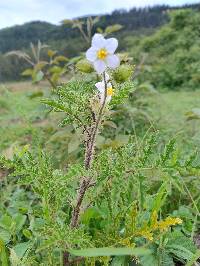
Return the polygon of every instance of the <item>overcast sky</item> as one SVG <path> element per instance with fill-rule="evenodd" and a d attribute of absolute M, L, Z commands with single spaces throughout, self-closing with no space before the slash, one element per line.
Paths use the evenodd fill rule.
<path fill-rule="evenodd" d="M 146 6 L 160 4 L 179 5 L 183 4 L 196 3 L 200 0 L 0 0 L 0 28 L 2 28 L 35 20 L 39 20 L 46 21 L 58 24 L 62 20 L 66 18 L 72 18 L 85 15 L 92 14 L 99 14 L 108 13 L 116 9 L 124 8 L 129 9 L 133 7 Z"/>

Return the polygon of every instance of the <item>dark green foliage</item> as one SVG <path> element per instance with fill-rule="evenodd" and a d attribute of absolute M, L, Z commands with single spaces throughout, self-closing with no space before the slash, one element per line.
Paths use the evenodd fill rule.
<path fill-rule="evenodd" d="M 17 58 L 11 57 L 13 58 L 9 57 L 9 58 L 0 53 L 0 81 L 3 82 L 13 80 L 17 80 L 22 79 L 21 76 L 22 71 L 29 66 L 21 60 Z"/>
<path fill-rule="evenodd" d="M 60 54 L 70 58 L 78 55 L 87 49 L 87 43 L 83 42 L 77 29 L 75 29 L 68 25 L 60 25 L 58 26 L 45 22 L 36 21 L 34 22 L 27 23 L 21 26 L 16 26 L 0 30 L 0 53 L 4 54 L 7 52 L 14 50 L 21 50 L 28 51 L 30 42 L 36 44 L 38 40 L 49 45 L 52 49 L 59 50 Z M 138 9 L 134 8 L 129 11 L 123 10 L 114 11 L 112 14 L 101 16 L 99 21 L 95 26 L 93 31 L 96 32 L 98 28 L 105 29 L 107 26 L 115 24 L 121 24 L 123 27 L 121 31 L 117 35 L 121 40 L 120 49 L 122 50 L 126 49 L 127 45 L 126 37 L 144 34 L 148 34 L 152 32 L 152 30 L 164 24 L 169 21 L 168 12 L 166 11 L 176 9 L 176 7 L 172 8 L 168 6 L 156 6 L 154 7 L 144 8 Z M 21 74 L 23 70 L 27 68 L 27 64 L 22 61 L 19 62 L 9 57 L 0 59 L 0 81 L 17 80 L 22 79 Z M 187 11 L 188 8 L 199 9 L 199 4 L 194 5 L 188 5 L 184 7 Z M 177 29 L 177 24 L 179 20 L 183 21 L 182 17 L 176 22 L 175 29 L 180 30 L 182 29 Z M 192 68 L 197 69 L 198 65 L 194 64 Z M 168 40 L 171 41 L 171 33 L 169 33 Z M 195 74 L 194 80 L 198 79 Z M 191 30 L 188 34 L 192 34 Z M 164 40 L 166 44 L 167 39 Z M 172 43 L 172 50 L 174 46 Z M 85 21 L 86 17 L 82 20 Z M 190 39 L 192 41 L 192 35 Z"/>
<path fill-rule="evenodd" d="M 189 10 L 183 10 L 172 11 L 174 12 L 170 13 L 170 22 L 165 26 L 164 26 L 151 36 L 142 39 L 137 42 L 132 54 L 135 57 L 139 60 L 141 59 L 137 56 L 146 53 L 146 59 L 142 74 L 139 81 L 145 82 L 148 80 L 155 88 L 165 90 L 169 89 L 173 90 L 184 89 L 198 89 L 200 86 L 199 74 L 200 50 L 199 46 L 200 38 L 199 24 L 200 22 L 200 15 L 199 11 Z M 133 41 L 132 45 L 135 46 Z"/>
<path fill-rule="evenodd" d="M 16 156 L 13 161 L 1 159 L 1 165 L 12 170 L 7 180 L 16 186 L 15 191 L 10 191 L 10 200 L 7 204 L 7 214 L 3 214 L 0 223 L 0 237 L 3 233 L 3 242 L 16 251 L 15 242 L 11 241 L 10 236 L 21 245 L 27 243 L 25 250 L 28 258 L 22 256 L 24 261 L 33 260 L 40 263 L 51 258 L 53 265 L 59 265 L 59 254 L 65 245 L 69 248 L 92 247 L 126 247 L 124 240 L 128 238 L 130 242 L 139 246 L 144 245 L 145 229 L 148 233 L 147 220 L 150 227 L 151 215 L 155 212 L 160 213 L 164 220 L 174 209 L 178 211 L 172 215 L 183 218 L 183 225 L 179 225 L 172 233 L 164 230 L 161 235 L 154 235 L 155 240 L 148 242 L 148 248 L 153 254 L 149 255 L 142 254 L 140 262 L 142 266 L 149 265 L 157 265 L 155 262 L 162 266 L 169 265 L 174 265 L 174 259 L 183 262 L 190 261 L 196 252 L 196 248 L 192 241 L 184 234 L 180 232 L 193 216 L 189 217 L 183 213 L 187 213 L 189 207 L 182 207 L 182 211 L 178 209 L 181 202 L 191 207 L 192 214 L 195 209 L 188 195 L 187 189 L 182 185 L 182 181 L 190 172 L 194 175 L 199 175 L 199 166 L 191 166 L 195 156 L 190 156 L 190 164 L 187 158 L 178 158 L 175 164 L 173 157 L 176 150 L 174 139 L 159 154 L 157 149 L 156 136 L 152 135 L 146 140 L 145 149 L 140 149 L 142 143 L 138 143 L 138 146 L 131 143 L 115 151 L 108 149 L 103 151 L 96 156 L 94 164 L 89 173 L 79 164 L 74 164 L 64 171 L 55 168 L 50 158 L 43 151 L 33 155 L 25 150 Z M 92 176 L 96 185 L 88 190 L 83 204 L 86 208 L 85 212 L 81 214 L 81 228 L 72 230 L 68 227 L 71 211 L 75 198 L 79 178 L 87 174 Z M 193 200 L 198 199 L 198 188 L 192 178 L 186 182 L 190 182 L 190 187 L 193 191 Z M 94 254 L 106 255 L 103 250 L 90 249 L 91 256 L 98 256 Z M 105 252 L 128 254 L 126 249 L 119 251 L 114 249 L 109 251 L 105 249 Z M 179 202 L 174 197 L 181 186 L 182 192 L 179 196 Z M 138 236 L 143 225 L 144 236 Z M 192 234 L 192 227 L 186 234 Z M 11 223 L 16 226 L 9 230 Z M 84 250 L 76 253 L 83 255 Z M 177 178 L 172 182 L 174 174 Z M 155 186 L 160 187 L 156 192 Z M 15 251 L 19 260 L 20 255 Z M 142 181 L 142 186 L 137 185 Z M 173 205 L 168 204 L 173 200 Z M 1 213 L 6 213 L 2 208 Z M 138 251 L 133 249 L 133 254 Z M 139 210 L 138 206 L 143 206 Z M 36 249 L 38 252 L 34 255 Z M 142 193 L 142 197 L 138 196 Z"/>
<path fill-rule="evenodd" d="M 16 50 L 24 48 L 28 48 L 30 42 L 36 43 L 39 39 L 42 42 L 47 42 L 50 44 L 55 42 L 55 40 L 60 42 L 66 41 L 72 45 L 72 43 L 68 39 L 72 38 L 74 42 L 79 35 L 77 30 L 74 31 L 71 27 L 67 27 L 64 25 L 57 26 L 46 22 L 34 21 L 25 24 L 21 26 L 16 26 L 8 28 L 2 29 L 0 32 L 0 51 L 4 53 L 12 50 Z M 172 8 L 166 5 L 167 6 L 158 6 L 146 8 L 138 8 L 140 9 L 133 8 L 129 11 L 123 10 L 118 10 L 114 11 L 109 15 L 102 15 L 96 27 L 97 29 L 99 27 L 105 29 L 108 25 L 118 24 L 123 25 L 125 30 L 128 31 L 137 30 L 141 28 L 154 28 L 160 26 L 168 21 L 168 17 L 165 11 L 176 9 L 177 7 Z M 198 4 L 184 6 L 187 8 L 191 8 L 198 9 L 199 5 Z M 77 48 L 76 46 L 77 51 L 81 51 Z M 84 17 L 83 20 L 87 20 Z M 71 54 L 71 51 L 68 52 Z"/>

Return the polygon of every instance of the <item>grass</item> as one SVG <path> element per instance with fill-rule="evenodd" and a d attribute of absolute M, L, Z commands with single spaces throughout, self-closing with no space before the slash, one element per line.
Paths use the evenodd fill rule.
<path fill-rule="evenodd" d="M 24 145 L 30 143 L 32 139 L 34 134 L 41 135 L 42 131 L 42 127 L 40 127 L 40 121 L 44 121 L 44 109 L 45 107 L 41 105 L 39 97 L 33 98 L 30 97 L 31 93 L 35 93 L 39 89 L 34 87 L 29 83 L 23 83 L 0 86 L 0 133 L 1 137 L 0 142 L 0 147 L 1 153 L 5 154 L 7 153 L 11 154 L 12 147 L 20 145 Z M 17 84 L 19 87 L 17 89 Z"/>
<path fill-rule="evenodd" d="M 150 103 L 152 106 L 152 113 L 154 124 L 163 135 L 167 138 L 173 137 L 177 137 L 177 140 L 180 145 L 184 145 L 184 150 L 190 150 L 194 148 L 199 147 L 200 141 L 199 135 L 200 135 L 200 119 L 188 120 L 186 113 L 196 108 L 200 108 L 200 91 L 181 91 L 175 92 L 171 91 L 163 93 L 157 95 L 152 98 Z"/>
<path fill-rule="evenodd" d="M 15 148 L 16 147 L 27 144 L 32 145 L 37 141 L 43 146 L 47 146 L 53 144 L 57 149 L 62 146 L 61 143 L 66 138 L 62 136 L 62 129 L 58 127 L 58 114 L 49 114 L 45 106 L 40 103 L 41 98 L 49 94 L 45 82 L 39 86 L 34 86 L 28 82 L 20 82 L 18 83 L 9 83 L 0 86 L 0 142 L 0 153 L 11 157 Z M 150 115 L 152 118 L 153 126 L 165 135 L 166 139 L 178 136 L 178 142 L 185 145 L 184 150 L 192 149 L 200 143 L 200 120 L 193 120 L 187 121 L 186 117 L 186 113 L 194 108 L 200 108 L 200 91 L 193 91 L 189 92 L 183 91 L 174 92 L 170 91 L 163 93 L 158 93 L 151 96 L 147 96 L 150 109 Z"/>

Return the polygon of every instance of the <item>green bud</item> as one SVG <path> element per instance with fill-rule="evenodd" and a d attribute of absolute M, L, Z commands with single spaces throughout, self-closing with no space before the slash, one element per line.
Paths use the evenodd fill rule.
<path fill-rule="evenodd" d="M 76 65 L 77 69 L 81 72 L 88 73 L 90 73 L 94 71 L 93 67 L 88 60 L 84 59 L 80 60 Z"/>
<path fill-rule="evenodd" d="M 133 66 L 129 65 L 123 65 L 119 66 L 113 73 L 113 76 L 114 80 L 118 83 L 122 83 L 128 80 L 132 76 L 133 72 Z"/>

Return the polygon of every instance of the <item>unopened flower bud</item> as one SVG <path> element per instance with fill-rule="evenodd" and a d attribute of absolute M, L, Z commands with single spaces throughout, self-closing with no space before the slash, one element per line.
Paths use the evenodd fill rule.
<path fill-rule="evenodd" d="M 114 71 L 112 77 L 113 75 L 114 80 L 118 83 L 122 83 L 128 80 L 132 76 L 133 72 L 133 66 L 129 65 L 122 65 L 120 66 Z"/>
<path fill-rule="evenodd" d="M 90 73 L 94 71 L 93 67 L 88 60 L 84 59 L 80 60 L 76 65 L 77 69 L 82 72 L 86 73 Z"/>

